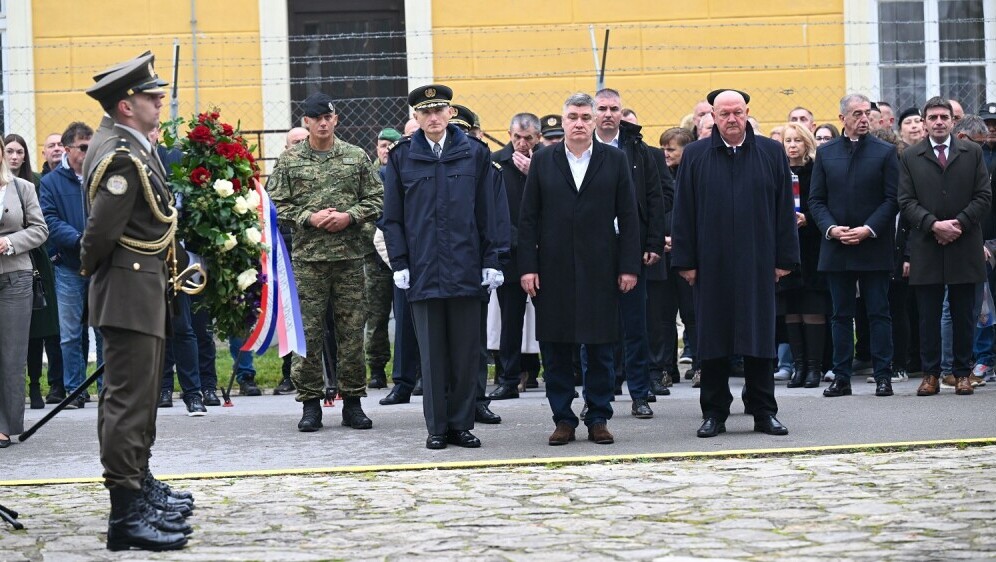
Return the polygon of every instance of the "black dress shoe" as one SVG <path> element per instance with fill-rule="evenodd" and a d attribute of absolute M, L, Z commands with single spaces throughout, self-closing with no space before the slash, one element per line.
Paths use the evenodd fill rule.
<path fill-rule="evenodd" d="M 760 418 L 755 418 L 754 432 L 762 432 L 771 435 L 788 435 L 788 429 L 778 421 L 774 415 L 768 415 Z"/>
<path fill-rule="evenodd" d="M 161 392 L 159 401 L 157 405 L 158 408 L 169 408 L 173 406 L 172 397 L 172 390 L 162 390 Z"/>
<path fill-rule="evenodd" d="M 411 395 L 416 396 L 423 396 L 423 392 L 422 377 L 418 377 L 414 386 L 411 392 Z"/>
<path fill-rule="evenodd" d="M 475 420 L 477 423 L 490 424 L 500 424 L 502 420 L 500 416 L 491 411 L 486 404 L 478 403 L 475 408 Z"/>
<path fill-rule="evenodd" d="M 204 389 L 202 392 L 203 398 L 203 402 L 204 406 L 220 406 L 221 402 L 217 394 L 215 389 Z"/>
<path fill-rule="evenodd" d="M 488 398 L 492 400 L 499 400 L 514 399 L 519 397 L 519 392 L 516 385 L 504 384 L 499 384 L 494 391 L 487 395 Z"/>
<path fill-rule="evenodd" d="M 697 436 L 703 438 L 714 437 L 726 431 L 725 424 L 716 418 L 705 418 L 701 426 L 697 431 Z"/>
<path fill-rule="evenodd" d="M 894 394 L 891 382 L 889 379 L 884 379 L 876 382 L 876 388 L 875 395 L 881 397 L 893 396 Z"/>
<path fill-rule="evenodd" d="M 447 446 L 447 442 L 446 435 L 429 435 L 426 441 L 426 449 L 445 449 Z"/>
<path fill-rule="evenodd" d="M 8 438 L 2 438 L 4 439 L 0 439 L 0 448 L 6 448 L 10 446 L 12 441 Z"/>
<path fill-rule="evenodd" d="M 649 391 L 646 400 L 648 402 L 656 402 L 657 400 L 656 395 Z"/>
<path fill-rule="evenodd" d="M 838 377 L 822 392 L 825 397 L 834 397 L 847 396 L 852 394 L 852 388 L 849 380 Z"/>
<path fill-rule="evenodd" d="M 282 378 L 281 382 L 275 387 L 273 391 L 273 395 L 279 395 L 294 394 L 296 390 L 292 382 L 289 378 Z"/>
<path fill-rule="evenodd" d="M 378 401 L 382 405 L 392 405 L 409 403 L 412 392 L 401 385 L 395 384 L 387 396 Z"/>
<path fill-rule="evenodd" d="M 634 417 L 640 419 L 648 419 L 653 418 L 653 412 L 645 399 L 637 399 L 633 401 L 631 412 Z"/>
<path fill-rule="evenodd" d="M 447 443 L 467 448 L 476 448 L 481 446 L 480 440 L 469 431 L 465 430 L 449 430 L 445 437 Z"/>

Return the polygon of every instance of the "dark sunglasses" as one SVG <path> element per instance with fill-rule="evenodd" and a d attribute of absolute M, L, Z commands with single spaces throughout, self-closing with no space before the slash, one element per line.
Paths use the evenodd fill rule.
<path fill-rule="evenodd" d="M 84 153 L 87 152 L 89 145 L 87 144 L 80 144 L 78 145 L 68 145 L 63 148 L 67 148 L 65 149 L 75 148 L 79 150 Z"/>

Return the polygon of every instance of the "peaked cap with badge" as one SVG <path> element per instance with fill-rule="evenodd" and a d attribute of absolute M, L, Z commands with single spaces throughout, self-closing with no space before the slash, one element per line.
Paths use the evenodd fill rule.
<path fill-rule="evenodd" d="M 461 128 L 466 132 L 476 126 L 479 126 L 479 122 L 475 113 L 465 106 L 456 104 L 452 104 L 453 114 L 449 122 Z"/>
<path fill-rule="evenodd" d="M 149 50 L 137 57 L 112 66 L 94 75 L 95 84 L 86 90 L 87 95 L 97 100 L 106 111 L 110 112 L 117 102 L 137 93 L 156 94 L 165 94 L 163 87 L 169 84 L 157 76 L 154 67 L 155 57 Z"/>
<path fill-rule="evenodd" d="M 555 114 L 544 115 L 540 120 L 541 122 L 541 135 L 545 138 L 558 138 L 565 135 L 562 124 L 562 116 Z"/>
<path fill-rule="evenodd" d="M 450 106 L 453 95 L 452 89 L 444 85 L 435 84 L 422 86 L 411 91 L 408 96 L 408 103 L 414 110 L 427 109 L 438 107 Z"/>

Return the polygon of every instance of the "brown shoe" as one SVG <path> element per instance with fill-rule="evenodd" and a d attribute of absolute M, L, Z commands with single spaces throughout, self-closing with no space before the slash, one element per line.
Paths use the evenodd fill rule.
<path fill-rule="evenodd" d="M 985 380 L 982 378 L 973 374 L 969 376 L 969 381 L 973 387 L 978 387 L 985 386 L 986 384 Z"/>
<path fill-rule="evenodd" d="M 963 377 L 958 377 L 955 386 L 955 393 L 958 395 L 970 395 L 974 393 L 974 389 L 968 376 L 961 376 Z"/>
<path fill-rule="evenodd" d="M 956 385 L 956 377 L 952 374 L 949 373 L 940 378 L 940 385 L 944 387 L 950 388 L 954 388 Z"/>
<path fill-rule="evenodd" d="M 549 445 L 553 446 L 564 445 L 575 440 L 575 428 L 568 423 L 563 421 L 557 423 L 555 431 L 550 436 L 548 441 Z"/>
<path fill-rule="evenodd" d="M 596 443 L 597 444 L 610 444 L 614 443 L 614 437 L 607 429 L 607 425 L 604 423 L 598 423 L 588 427 L 588 440 Z"/>
<path fill-rule="evenodd" d="M 938 394 L 939 390 L 939 381 L 937 375 L 932 375 L 924 374 L 922 381 L 917 390 L 917 396 L 926 396 Z"/>

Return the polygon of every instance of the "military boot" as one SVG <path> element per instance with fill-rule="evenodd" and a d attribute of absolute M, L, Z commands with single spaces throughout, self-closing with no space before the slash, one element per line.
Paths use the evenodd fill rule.
<path fill-rule="evenodd" d="M 177 513 L 186 518 L 192 514 L 194 507 L 192 500 L 174 498 L 166 494 L 163 490 L 150 485 L 143 485 L 142 492 L 144 499 L 154 508 L 167 513 Z"/>
<path fill-rule="evenodd" d="M 160 481 L 153 476 L 149 470 L 147 470 L 143 479 L 143 489 L 149 486 L 154 487 L 160 490 L 168 496 L 181 500 L 189 500 L 190 504 L 194 502 L 193 496 L 190 492 L 172 489 L 170 486 Z"/>
<path fill-rule="evenodd" d="M 299 431 L 304 432 L 314 432 L 323 427 L 322 422 L 322 412 L 320 399 L 311 399 L 303 401 L 303 414 L 298 426 Z"/>
<path fill-rule="evenodd" d="M 193 533 L 193 529 L 180 514 L 163 512 L 153 507 L 143 498 L 141 502 L 141 509 L 142 515 L 148 522 L 161 531 L 167 533 L 181 533 L 184 535 L 189 535 Z"/>
<path fill-rule="evenodd" d="M 362 410 L 360 397 L 343 397 L 342 421 L 342 425 L 356 429 L 368 429 L 372 428 L 372 422 Z"/>
<path fill-rule="evenodd" d="M 143 515 L 144 504 L 142 491 L 115 487 L 110 489 L 111 509 L 108 525 L 106 548 L 112 551 L 127 550 L 131 548 L 158 551 L 181 549 L 187 542 L 186 536 L 180 532 L 164 532 L 148 521 Z"/>
<path fill-rule="evenodd" d="M 387 377 L 383 366 L 378 368 L 371 368 L 371 376 L 368 384 L 368 388 L 373 389 L 382 389 L 387 387 Z"/>

